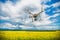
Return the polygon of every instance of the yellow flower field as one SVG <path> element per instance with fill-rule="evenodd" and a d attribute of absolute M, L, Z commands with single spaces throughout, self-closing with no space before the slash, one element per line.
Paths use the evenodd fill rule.
<path fill-rule="evenodd" d="M 60 34 L 59 36 L 60 31 L 48 31 L 50 32 L 46 31 L 45 32 L 43 31 L 0 31 L 0 40 L 60 40 L 59 38 Z"/>

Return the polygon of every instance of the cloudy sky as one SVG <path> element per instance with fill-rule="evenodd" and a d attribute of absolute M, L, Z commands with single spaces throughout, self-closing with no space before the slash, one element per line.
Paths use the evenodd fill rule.
<path fill-rule="evenodd" d="M 22 29 L 35 30 L 55 30 L 59 29 L 60 31 L 60 1 L 58 0 L 0 0 L 0 29 Z M 33 21 L 32 23 L 32 18 L 29 18 L 30 14 L 28 13 L 31 12 L 33 14 L 37 13 L 37 15 L 40 11 L 41 13 L 37 16 L 37 21 Z M 42 13 L 41 11 L 42 9 L 43 11 Z M 41 19 L 41 20 L 40 21 L 40 19 Z"/>

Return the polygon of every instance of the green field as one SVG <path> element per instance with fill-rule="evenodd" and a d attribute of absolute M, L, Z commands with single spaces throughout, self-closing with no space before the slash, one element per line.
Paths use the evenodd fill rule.
<path fill-rule="evenodd" d="M 25 30 L 14 30 L 16 31 L 12 30 L 14 31 L 10 30 L 8 30 L 2 31 L 1 29 L 0 34 L 0 40 L 60 40 L 59 36 L 60 38 L 60 31 L 58 29 L 57 31 L 55 30 L 56 31 L 50 30 L 51 31 L 47 30 L 38 30 L 40 31 L 36 30 L 32 31 L 30 30 L 26 31 L 28 30 L 23 31 Z"/>

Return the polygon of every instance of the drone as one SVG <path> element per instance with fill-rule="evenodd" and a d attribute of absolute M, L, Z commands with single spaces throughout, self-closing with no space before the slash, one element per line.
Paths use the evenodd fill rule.
<path fill-rule="evenodd" d="M 29 18 L 32 18 L 32 22 L 35 21 L 39 20 L 36 18 L 40 15 L 42 15 L 40 14 L 44 11 L 42 9 L 42 11 L 34 14 L 30 12 L 29 11 L 29 15 L 30 13 Z M 41 21 L 41 18 L 40 19 Z"/>

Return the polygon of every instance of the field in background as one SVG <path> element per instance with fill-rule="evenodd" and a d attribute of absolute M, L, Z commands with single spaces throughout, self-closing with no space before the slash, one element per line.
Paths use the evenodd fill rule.
<path fill-rule="evenodd" d="M 0 31 L 0 40 L 60 40 L 59 38 L 60 34 L 60 31 Z"/>

